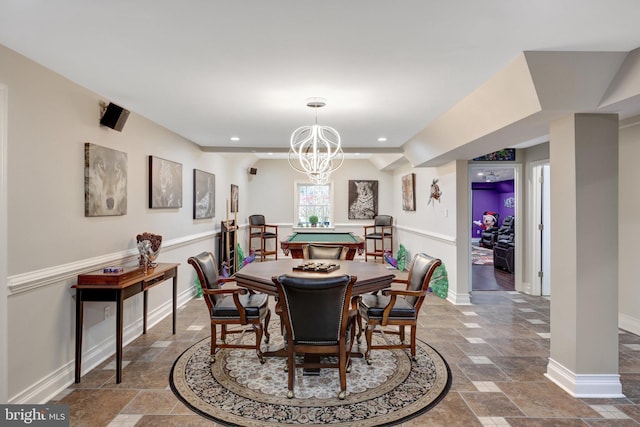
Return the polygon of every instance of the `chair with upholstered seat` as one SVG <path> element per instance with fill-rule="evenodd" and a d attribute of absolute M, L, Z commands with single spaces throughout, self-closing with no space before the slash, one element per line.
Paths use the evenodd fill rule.
<path fill-rule="evenodd" d="M 393 217 L 388 215 L 377 215 L 374 219 L 374 225 L 364 226 L 365 252 L 365 261 L 368 261 L 368 257 L 381 258 L 381 261 L 384 262 L 384 253 L 386 248 L 393 252 Z M 369 241 L 373 241 L 373 250 L 369 250 Z M 384 244 L 388 241 L 388 245 Z"/>
<path fill-rule="evenodd" d="M 342 246 L 328 245 L 311 244 L 303 246 L 303 259 L 332 259 L 345 260 L 348 252 L 348 247 Z"/>
<path fill-rule="evenodd" d="M 365 333 L 367 348 L 365 355 L 366 362 L 371 364 L 371 349 L 386 349 L 409 348 L 411 352 L 411 356 L 415 359 L 416 351 L 416 332 L 418 316 L 426 295 L 432 275 L 437 267 L 441 265 L 441 260 L 422 253 L 414 255 L 407 279 L 394 279 L 393 282 L 406 284 L 406 290 L 384 290 L 380 293 L 363 295 L 359 303 L 359 326 L 360 318 L 366 322 Z M 390 343 L 373 345 L 372 340 L 375 327 L 386 328 L 383 333 L 398 335 L 400 340 L 399 344 Z M 410 326 L 410 343 L 405 343 L 405 326 Z M 386 326 L 397 326 L 398 330 L 387 328 Z M 363 328 L 359 328 L 358 338 L 360 338 Z"/>
<path fill-rule="evenodd" d="M 188 261 L 195 269 L 202 288 L 204 299 L 210 312 L 211 330 L 211 361 L 215 363 L 215 355 L 217 348 L 237 348 L 254 349 L 261 363 L 265 363 L 261 349 L 261 341 L 264 333 L 266 343 L 269 341 L 269 335 L 268 328 L 271 312 L 268 306 L 268 295 L 254 292 L 243 288 L 232 288 L 221 286 L 228 282 L 234 282 L 234 278 L 220 278 L 216 266 L 216 262 L 212 253 L 208 252 L 203 252 L 195 256 L 190 257 Z M 225 343 L 227 334 L 241 333 L 246 331 L 237 329 L 228 330 L 226 325 L 250 325 L 256 335 L 255 345 L 232 343 Z M 222 344 L 217 343 L 217 335 L 216 331 L 217 325 L 221 325 L 221 336 Z"/>
<path fill-rule="evenodd" d="M 288 393 L 287 397 L 294 398 L 295 369 L 300 367 L 307 368 L 338 368 L 340 383 L 339 399 L 346 398 L 346 375 L 350 362 L 351 349 L 355 336 L 357 309 L 350 310 L 352 290 L 357 277 L 347 275 L 324 277 L 306 277 L 282 275 L 272 279 L 276 286 L 281 319 L 285 326 L 285 345 L 287 349 Z M 325 362 L 320 359 L 320 355 L 333 355 L 338 357 L 337 364 L 330 359 Z M 304 362 L 296 362 L 296 354 L 305 354 Z"/>
<path fill-rule="evenodd" d="M 278 254 L 277 250 L 278 232 L 278 226 L 274 225 L 266 224 L 264 215 L 257 214 L 249 216 L 249 251 L 254 250 L 255 255 L 260 257 L 261 261 L 264 261 L 266 256 L 271 255 L 275 255 L 275 259 L 277 260 Z M 273 250 L 267 250 L 266 246 L 269 240 L 273 240 L 274 243 Z M 252 246 L 254 239 L 259 239 L 260 243 L 258 247 L 254 247 Z"/>

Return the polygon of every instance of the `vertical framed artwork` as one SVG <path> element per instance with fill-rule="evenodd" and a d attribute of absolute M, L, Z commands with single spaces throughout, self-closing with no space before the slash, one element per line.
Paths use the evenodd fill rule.
<path fill-rule="evenodd" d="M 415 211 L 415 207 L 416 203 L 415 198 L 415 174 L 413 173 L 402 176 L 402 204 L 403 210 L 408 211 Z"/>
<path fill-rule="evenodd" d="M 85 217 L 126 215 L 127 209 L 127 154 L 122 152 L 90 143 L 85 143 L 85 169 L 84 173 L 85 195 Z"/>
<path fill-rule="evenodd" d="M 239 188 L 237 185 L 231 184 L 231 195 L 230 212 L 233 213 L 237 213 L 239 208 L 238 206 L 239 192 Z"/>
<path fill-rule="evenodd" d="M 182 208 L 182 164 L 160 158 L 153 156 L 149 156 L 149 208 Z"/>
<path fill-rule="evenodd" d="M 349 180 L 348 197 L 349 206 L 348 219 L 373 219 L 378 213 L 378 180 Z"/>
<path fill-rule="evenodd" d="M 215 215 L 215 175 L 195 169 L 193 171 L 193 219 L 198 219 L 213 218 Z"/>

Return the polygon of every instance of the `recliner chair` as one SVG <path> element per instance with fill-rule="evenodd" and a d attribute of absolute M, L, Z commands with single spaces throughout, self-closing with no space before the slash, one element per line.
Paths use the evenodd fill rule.
<path fill-rule="evenodd" d="M 507 216 L 504 221 L 498 232 L 497 238 L 493 248 L 494 268 L 505 270 L 510 273 L 514 273 L 514 252 L 515 246 L 514 235 L 515 218 L 512 216 Z"/>

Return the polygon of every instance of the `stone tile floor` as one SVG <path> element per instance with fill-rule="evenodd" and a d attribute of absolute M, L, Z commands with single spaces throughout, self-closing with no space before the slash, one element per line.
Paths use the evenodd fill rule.
<path fill-rule="evenodd" d="M 544 377 L 549 353 L 549 302 L 546 298 L 530 296 L 516 292 L 488 291 L 474 292 L 471 306 L 455 306 L 429 293 L 421 315 L 418 336 L 438 350 L 450 365 L 453 376 L 452 388 L 443 401 L 426 414 L 405 422 L 402 426 L 478 426 L 495 427 L 574 426 L 640 426 L 640 337 L 621 331 L 619 337 L 620 371 L 625 399 L 575 399 Z M 174 396 L 168 384 L 169 373 L 175 359 L 187 348 L 209 334 L 208 313 L 203 300 L 192 300 L 178 311 L 178 334 L 171 335 L 171 317 L 166 318 L 124 348 L 125 367 L 121 384 L 116 384 L 113 357 L 84 375 L 80 384 L 74 384 L 51 401 L 70 404 L 71 426 L 210 426 L 216 424 L 193 413 Z"/>

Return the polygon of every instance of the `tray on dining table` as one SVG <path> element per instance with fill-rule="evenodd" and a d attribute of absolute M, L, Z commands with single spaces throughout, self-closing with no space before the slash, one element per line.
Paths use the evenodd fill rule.
<path fill-rule="evenodd" d="M 328 273 L 336 270 L 340 268 L 340 264 L 325 262 L 306 262 L 299 265 L 293 267 L 293 271 L 299 271 Z"/>

